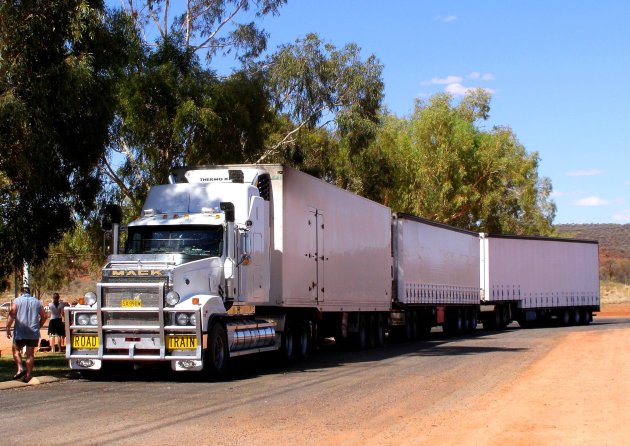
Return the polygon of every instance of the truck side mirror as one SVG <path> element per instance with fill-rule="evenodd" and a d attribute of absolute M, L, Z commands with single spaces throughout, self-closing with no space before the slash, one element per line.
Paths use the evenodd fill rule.
<path fill-rule="evenodd" d="M 232 224 L 235 220 L 235 208 L 233 203 L 231 202 L 220 202 L 220 209 L 225 212 L 225 218 L 226 222 L 232 222 Z"/>
<path fill-rule="evenodd" d="M 122 218 L 122 211 L 120 206 L 115 204 L 106 204 L 103 210 L 103 214 L 101 220 L 101 228 L 105 231 L 112 230 L 113 225 L 116 224 L 120 225 Z"/>

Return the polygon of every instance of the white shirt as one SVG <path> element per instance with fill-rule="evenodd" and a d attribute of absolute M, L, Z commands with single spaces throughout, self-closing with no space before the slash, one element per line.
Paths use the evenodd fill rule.
<path fill-rule="evenodd" d="M 54 302 L 50 302 L 49 307 L 51 316 L 50 319 L 57 319 L 62 318 L 63 310 L 67 305 L 65 302 L 59 301 L 57 306 L 55 306 Z"/>

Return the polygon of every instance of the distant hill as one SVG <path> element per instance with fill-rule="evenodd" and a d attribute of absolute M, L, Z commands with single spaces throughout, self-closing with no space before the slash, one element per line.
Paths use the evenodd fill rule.
<path fill-rule="evenodd" d="M 630 284 L 630 224 L 564 224 L 555 226 L 558 232 L 561 237 L 566 237 L 584 239 L 597 240 L 600 245 L 600 277 L 604 280 L 611 280 L 627 284 Z"/>

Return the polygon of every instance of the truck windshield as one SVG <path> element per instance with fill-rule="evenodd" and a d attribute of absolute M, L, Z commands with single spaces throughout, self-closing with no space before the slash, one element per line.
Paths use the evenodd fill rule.
<path fill-rule="evenodd" d="M 223 231 L 221 226 L 209 226 L 163 227 L 132 227 L 128 228 L 127 247 L 126 252 L 130 254 L 141 254 L 174 253 L 209 257 L 222 255 Z"/>

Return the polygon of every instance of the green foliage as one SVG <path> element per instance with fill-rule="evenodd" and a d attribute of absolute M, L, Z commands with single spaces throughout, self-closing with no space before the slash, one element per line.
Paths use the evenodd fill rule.
<path fill-rule="evenodd" d="M 527 152 L 509 128 L 495 128 L 490 131 L 483 131 L 477 126 L 477 121 L 488 117 L 490 96 L 485 91 L 477 90 L 469 94 L 456 106 L 452 105 L 453 99 L 449 94 L 438 94 L 426 101 L 418 101 L 414 114 L 408 119 L 387 116 L 371 149 L 367 151 L 381 166 L 377 169 L 365 170 L 355 167 L 354 177 L 359 178 L 363 188 L 378 178 L 382 184 L 369 192 L 369 196 L 390 206 L 397 211 L 411 213 L 458 227 L 489 232 L 523 234 L 550 234 L 553 230 L 551 225 L 555 212 L 555 206 L 549 199 L 551 188 L 549 180 L 538 176 L 538 156 Z"/>
<path fill-rule="evenodd" d="M 119 96 L 120 105 L 113 132 L 112 150 L 125 155 L 125 163 L 116 171 L 108 162 L 106 172 L 117 184 L 133 209 L 138 212 L 150 186 L 166 182 L 170 171 L 175 166 L 187 164 L 243 162 L 259 153 L 263 145 L 265 124 L 271 119 L 268 102 L 259 76 L 239 72 L 222 81 L 217 80 L 212 71 L 202 68 L 195 54 L 178 42 L 167 39 L 154 51 L 147 50 L 144 60 L 140 60 L 120 85 Z"/>
<path fill-rule="evenodd" d="M 63 233 L 73 227 L 75 214 L 86 215 L 92 210 L 100 182 L 96 167 L 107 143 L 108 127 L 114 112 L 113 87 L 117 67 L 126 63 L 124 36 L 119 33 L 124 27 L 124 18 L 118 15 L 106 16 L 102 2 L 82 0 L 18 1 L 0 2 L 0 253 L 0 276 L 14 268 L 20 268 L 24 259 L 34 265 L 45 258 L 47 246 L 60 239 Z"/>
<path fill-rule="evenodd" d="M 251 18 L 260 19 L 268 14 L 277 15 L 280 7 L 288 0 L 189 0 L 182 6 L 168 0 L 146 0 L 142 1 L 126 0 L 123 4 L 124 9 L 134 21 L 136 28 L 144 30 L 146 36 L 159 36 L 156 42 L 146 42 L 161 44 L 170 39 L 181 40 L 184 50 L 196 53 L 204 53 L 208 63 L 217 54 L 227 55 L 234 52 L 242 62 L 258 57 L 266 48 L 268 34 L 252 21 L 244 22 L 236 21 L 240 18 Z M 172 9 L 173 3 L 177 9 L 175 14 Z"/>
<path fill-rule="evenodd" d="M 53 353 L 47 352 L 45 353 L 35 352 L 35 363 L 33 376 L 53 376 L 61 378 L 68 378 L 73 376 L 77 373 L 69 369 L 68 361 L 65 357 L 65 353 Z M 14 360 L 10 352 L 0 357 L 0 382 L 8 381 L 12 380 L 16 371 Z"/>
<path fill-rule="evenodd" d="M 340 49 L 322 42 L 316 34 L 309 34 L 303 39 L 297 40 L 295 44 L 286 45 L 266 60 L 266 84 L 277 113 L 284 114 L 289 125 L 286 132 L 279 132 L 270 139 L 266 152 L 259 161 L 269 158 L 290 160 L 310 156 L 306 151 L 312 149 L 303 145 L 303 133 L 332 124 L 330 129 L 335 132 L 335 137 L 346 140 L 349 153 L 353 155 L 364 149 L 375 136 L 378 126 L 379 110 L 383 95 L 382 66 L 373 55 L 362 61 L 359 47 L 351 43 Z"/>
<path fill-rule="evenodd" d="M 36 295 L 41 296 L 48 291 L 58 291 L 78 276 L 96 273 L 103 260 L 100 247 L 95 245 L 94 240 L 88 229 L 84 228 L 82 224 L 76 223 L 73 230 L 65 233 L 60 241 L 51 246 L 48 250 L 46 261 L 30 269 L 30 281 L 31 289 Z"/>

